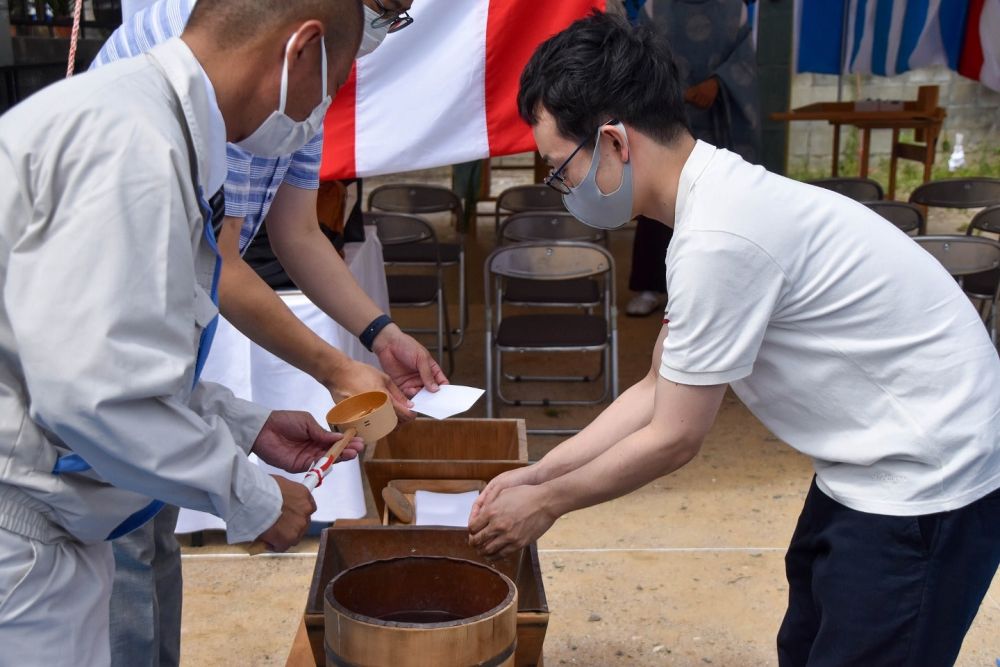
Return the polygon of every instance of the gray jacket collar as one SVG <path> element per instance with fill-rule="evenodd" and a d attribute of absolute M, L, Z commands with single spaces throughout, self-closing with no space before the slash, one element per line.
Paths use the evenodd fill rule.
<path fill-rule="evenodd" d="M 173 38 L 151 49 L 148 53 L 162 68 L 170 85 L 175 91 L 190 132 L 195 149 L 199 183 L 207 198 L 222 187 L 226 174 L 226 139 L 225 124 L 210 81 L 193 53 L 184 41 L 179 38 Z"/>

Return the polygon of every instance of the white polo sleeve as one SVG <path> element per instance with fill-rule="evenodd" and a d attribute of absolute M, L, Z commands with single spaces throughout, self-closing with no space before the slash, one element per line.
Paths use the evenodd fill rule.
<path fill-rule="evenodd" d="M 667 272 L 669 329 L 662 350 L 660 376 L 674 382 L 691 385 L 711 385 L 729 383 L 750 376 L 761 344 L 786 284 L 784 272 L 763 249 L 747 239 L 727 232 L 698 230 L 686 232 L 669 254 Z"/>

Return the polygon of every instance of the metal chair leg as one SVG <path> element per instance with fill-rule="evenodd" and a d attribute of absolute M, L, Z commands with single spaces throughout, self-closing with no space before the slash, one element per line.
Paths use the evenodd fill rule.
<path fill-rule="evenodd" d="M 443 362 L 444 347 L 444 313 L 443 292 L 439 284 L 436 294 L 437 308 L 437 330 L 436 334 L 437 346 L 437 358 L 440 364 Z"/>
<path fill-rule="evenodd" d="M 454 348 L 458 348 L 463 344 L 468 324 L 468 295 L 466 287 L 466 273 L 465 255 L 464 248 L 459 252 L 458 275 L 459 299 L 459 320 L 458 327 L 451 331 L 451 333 L 457 335 L 457 340 L 454 344 Z"/>
<path fill-rule="evenodd" d="M 494 418 L 494 407 L 493 403 L 494 397 L 493 374 L 493 363 L 492 334 L 488 323 L 485 335 L 485 348 L 484 353 L 485 373 L 486 395 L 486 417 L 490 419 Z"/>
<path fill-rule="evenodd" d="M 620 393 L 619 376 L 619 363 L 618 334 L 617 329 L 612 331 L 610 356 L 611 358 L 612 394 L 611 399 L 613 401 L 617 399 Z"/>
<path fill-rule="evenodd" d="M 439 296 L 443 321 L 443 328 L 439 330 L 444 332 L 445 342 L 444 350 L 447 351 L 448 356 L 447 371 L 446 373 L 449 377 L 455 370 L 454 351 L 455 346 L 452 344 L 450 322 L 450 316 L 448 311 L 447 300 L 442 285 L 439 289 Z"/>

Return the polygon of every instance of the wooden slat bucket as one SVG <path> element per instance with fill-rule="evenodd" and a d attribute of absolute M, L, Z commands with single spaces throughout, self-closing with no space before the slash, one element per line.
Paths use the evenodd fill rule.
<path fill-rule="evenodd" d="M 516 647 L 517 589 L 508 577 L 486 566 L 460 559 L 437 557 L 405 557 L 369 562 L 344 571 L 330 582 L 325 591 L 325 646 L 327 667 L 513 667 Z"/>

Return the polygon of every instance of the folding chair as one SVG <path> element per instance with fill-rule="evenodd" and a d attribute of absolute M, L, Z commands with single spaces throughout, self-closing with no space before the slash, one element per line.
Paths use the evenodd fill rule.
<path fill-rule="evenodd" d="M 545 212 L 566 211 L 561 194 L 544 184 L 534 184 L 511 187 L 501 192 L 496 201 L 495 216 L 495 229 L 498 240 L 502 216 L 507 214 L 527 212 Z"/>
<path fill-rule="evenodd" d="M 996 294 L 1000 288 L 1000 268 L 968 275 L 963 278 L 963 287 L 972 298 L 980 299 L 984 304 L 991 294 Z M 995 205 L 980 211 L 971 221 L 967 230 L 967 235 L 971 236 L 977 233 L 995 234 L 1000 242 L 1000 205 Z"/>
<path fill-rule="evenodd" d="M 965 209 L 986 207 L 1000 203 L 1000 178 L 972 178 L 948 179 L 927 182 L 917 187 L 912 193 L 909 199 L 911 203 L 924 207 L 931 207 Z M 921 234 L 926 234 L 926 227 L 921 229 Z"/>
<path fill-rule="evenodd" d="M 365 222 L 375 226 L 384 252 L 407 245 L 423 245 L 427 260 L 419 265 L 423 268 L 432 267 L 434 271 L 427 273 L 386 274 L 390 307 L 394 309 L 436 307 L 437 325 L 436 330 L 418 329 L 406 329 L 411 333 L 436 333 L 437 360 L 442 364 L 444 350 L 448 352 L 448 375 L 454 370 L 454 354 L 450 339 L 450 328 L 447 304 L 443 288 L 442 264 L 439 258 L 440 247 L 434 229 L 426 220 L 414 215 L 383 213 L 365 213 Z"/>
<path fill-rule="evenodd" d="M 503 222 L 499 229 L 499 240 L 501 244 L 533 242 L 576 241 L 607 245 L 607 232 L 587 226 L 568 213 L 558 211 L 549 213 L 541 212 L 516 213 Z M 601 296 L 600 285 L 593 277 L 566 280 L 554 280 L 542 282 L 512 278 L 505 281 L 503 300 L 510 305 L 593 308 L 600 304 Z"/>
<path fill-rule="evenodd" d="M 915 236 L 915 241 L 936 258 L 959 283 L 970 298 L 979 301 L 983 304 L 984 320 L 994 345 L 997 345 L 997 306 L 1000 299 L 1000 285 L 995 283 L 991 292 L 974 292 L 966 282 L 968 278 L 986 273 L 1000 274 L 1000 242 L 974 236 L 944 235 Z M 986 286 L 980 285 L 975 289 L 982 289 Z"/>
<path fill-rule="evenodd" d="M 905 202 L 882 200 L 884 201 L 867 201 L 862 203 L 889 221 L 907 234 L 918 233 L 925 228 L 925 220 L 923 212 L 918 206 Z"/>
<path fill-rule="evenodd" d="M 488 417 L 494 417 L 494 399 L 509 405 L 532 406 L 571 405 L 595 405 L 618 396 L 618 342 L 614 260 L 607 249 L 591 243 L 561 241 L 548 243 L 525 243 L 499 247 L 487 259 L 484 267 L 486 327 L 485 354 Z M 595 376 L 516 376 L 513 380 L 521 382 L 591 382 L 603 378 L 603 393 L 596 399 L 512 399 L 503 395 L 502 388 L 504 355 L 514 353 L 543 353 L 548 355 L 581 352 L 601 352 L 601 368 Z M 601 314 L 572 314 L 553 312 L 504 315 L 504 283 L 512 278 L 539 283 L 591 278 L 600 279 L 602 288 Z M 573 433 L 579 429 L 546 429 L 528 431 L 532 433 L 560 434 Z"/>
<path fill-rule="evenodd" d="M 843 177 L 835 177 L 805 181 L 809 184 L 834 191 L 857 201 L 864 202 L 882 200 L 884 196 L 882 186 L 876 181 L 869 178 Z"/>
<path fill-rule="evenodd" d="M 458 267 L 459 305 L 459 326 L 451 332 L 458 337 L 453 343 L 456 348 L 462 344 L 467 326 L 468 314 L 468 303 L 466 283 L 464 232 L 461 228 L 463 217 L 462 201 L 457 194 L 445 187 L 422 184 L 387 184 L 374 189 L 369 196 L 369 209 L 397 213 L 421 215 L 435 213 L 448 213 L 452 215 L 456 238 L 455 242 L 444 242 L 438 243 L 441 267 Z M 432 266 L 436 263 L 425 244 L 402 244 L 385 248 L 384 258 L 387 266 Z"/>

